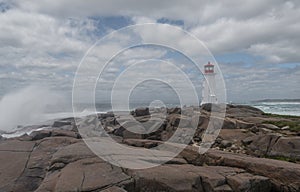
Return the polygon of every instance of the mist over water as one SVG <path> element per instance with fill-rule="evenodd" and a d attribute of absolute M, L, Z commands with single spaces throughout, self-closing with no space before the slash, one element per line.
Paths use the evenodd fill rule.
<path fill-rule="evenodd" d="M 59 94 L 42 87 L 34 86 L 30 86 L 25 88 L 24 88 L 15 92 L 5 95 L 0 101 L 0 132 L 10 132 L 16 130 L 18 126 L 30 125 L 38 123 L 46 120 L 44 115 L 50 108 L 54 109 L 55 107 L 62 106 L 63 103 L 65 103 L 65 98 Z"/>

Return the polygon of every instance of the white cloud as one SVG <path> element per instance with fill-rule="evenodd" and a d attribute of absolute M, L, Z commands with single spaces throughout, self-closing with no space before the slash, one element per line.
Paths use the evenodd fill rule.
<path fill-rule="evenodd" d="M 225 1 L 192 0 L 187 2 L 176 0 L 171 2 L 167 0 L 156 1 L 124 0 L 103 1 L 93 0 L 88 2 L 76 0 L 66 0 L 56 1 L 50 0 L 30 1 L 3 1 L 10 6 L 7 10 L 0 14 L 0 53 L 1 57 L 0 64 L 1 72 L 5 71 L 5 75 L 0 75 L 1 82 L 8 81 L 17 86 L 22 86 L 34 81 L 47 83 L 51 85 L 71 89 L 73 75 L 83 55 L 99 36 L 98 32 L 99 28 L 93 17 L 102 16 L 124 16 L 130 18 L 133 23 L 151 23 L 163 18 L 171 20 L 179 20 L 184 22 L 183 28 L 194 34 L 208 46 L 216 55 L 226 53 L 245 53 L 261 59 L 254 63 L 252 69 L 246 69 L 240 66 L 230 67 L 230 71 L 224 71 L 229 76 L 240 75 L 236 80 L 242 87 L 235 83 L 229 86 L 236 95 L 247 86 L 251 90 L 263 89 L 270 85 L 275 86 L 275 81 L 279 85 L 287 85 L 283 92 L 288 92 L 288 87 L 294 90 L 296 94 L 299 89 L 293 82 L 300 81 L 297 75 L 299 68 L 295 67 L 293 73 L 289 74 L 289 78 L 294 80 L 290 84 L 279 74 L 287 73 L 286 69 L 281 69 L 276 74 L 273 70 L 279 67 L 268 64 L 299 63 L 300 59 L 299 53 L 300 49 L 300 10 L 298 1 L 290 1 L 272 0 L 262 1 L 256 0 L 239 2 L 239 0 Z M 137 31 L 143 33 L 145 37 L 154 41 L 178 44 L 184 49 L 193 50 L 193 43 L 179 37 L 176 31 L 171 32 L 162 28 L 158 31 Z M 139 60 L 140 56 L 148 58 L 165 55 L 165 53 L 158 50 L 135 51 L 124 55 L 124 66 L 129 65 Z M 118 50 L 131 39 L 129 35 L 119 36 L 113 45 L 105 45 L 105 50 L 98 55 L 105 59 L 110 53 Z M 265 64 L 263 72 L 282 77 L 282 81 L 277 81 L 270 76 L 248 73 L 255 71 L 260 64 Z M 2 85 L 0 92 L 5 92 L 11 85 Z M 116 73 L 120 66 L 116 66 L 110 74 Z M 105 32 L 111 32 L 107 27 Z M 190 78 L 197 78 L 191 74 Z"/>

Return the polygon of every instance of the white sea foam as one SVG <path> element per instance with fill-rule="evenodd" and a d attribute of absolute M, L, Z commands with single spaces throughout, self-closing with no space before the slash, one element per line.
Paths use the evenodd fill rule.
<path fill-rule="evenodd" d="M 283 115 L 291 115 L 300 116 L 300 102 L 258 102 L 260 103 L 249 104 L 255 107 L 260 109 L 266 113 L 278 114 Z"/>

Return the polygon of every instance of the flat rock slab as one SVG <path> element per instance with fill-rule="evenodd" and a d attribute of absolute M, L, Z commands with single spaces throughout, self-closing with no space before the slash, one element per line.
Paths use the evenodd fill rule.
<path fill-rule="evenodd" d="M 30 154 L 30 152 L 18 152 L 4 151 L 0 151 L 0 191 L 9 191 L 13 186 L 16 181 L 22 174 L 27 164 L 28 159 Z"/>
<path fill-rule="evenodd" d="M 56 163 L 62 163 L 66 164 L 82 159 L 87 158 L 96 157 L 96 156 L 88 147 L 84 142 L 78 142 L 76 143 L 75 143 L 59 149 L 56 153 L 53 154 L 51 161 L 51 165 L 55 164 Z"/>
<path fill-rule="evenodd" d="M 240 141 L 248 137 L 256 135 L 253 133 L 249 132 L 245 132 L 245 130 L 241 129 L 222 129 L 219 134 L 219 138 L 220 137 L 225 140 L 234 141 L 234 140 L 239 141 Z"/>
<path fill-rule="evenodd" d="M 0 145 L 0 191 L 7 191 L 11 190 L 17 180 L 20 178 L 24 171 L 26 167 L 29 160 L 30 155 L 35 145 L 35 142 L 22 141 L 16 140 L 12 139 L 14 140 L 6 140 L 1 142 Z"/>
<path fill-rule="evenodd" d="M 29 141 L 21 141 L 14 139 L 10 140 L 6 140 L 1 142 L 0 145 L 0 151 L 9 151 L 24 152 L 28 152 L 32 151 L 35 145 L 35 142 Z"/>
<path fill-rule="evenodd" d="M 235 176 L 237 177 L 245 175 L 245 171 L 241 169 L 228 167 L 218 166 L 206 166 L 202 167 L 190 165 L 163 165 L 155 168 L 140 170 L 129 170 L 128 174 L 135 178 L 135 189 L 129 189 L 129 191 L 188 191 L 216 191 L 221 190 L 233 191 L 232 188 L 244 184 L 238 181 L 229 183 L 227 177 L 231 177 Z M 248 178 L 244 177 L 243 182 L 247 182 L 255 185 L 254 181 L 263 183 L 265 186 L 258 186 L 254 190 L 254 186 L 250 185 L 245 186 L 246 190 L 245 191 L 257 191 L 266 192 L 271 190 L 271 185 L 268 179 L 264 177 L 260 177 L 247 173 Z"/>
<path fill-rule="evenodd" d="M 121 168 L 114 167 L 107 163 L 105 163 L 98 158 L 91 158 L 77 161 L 73 163 L 68 164 L 66 167 L 61 170 L 59 177 L 55 186 L 55 191 L 89 191 L 105 189 L 111 187 L 115 185 L 120 185 L 127 184 L 131 182 L 131 177 L 122 172 Z"/>

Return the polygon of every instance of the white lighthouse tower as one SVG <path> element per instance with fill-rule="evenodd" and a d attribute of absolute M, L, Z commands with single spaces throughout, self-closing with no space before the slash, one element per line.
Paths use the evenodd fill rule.
<path fill-rule="evenodd" d="M 204 65 L 204 76 L 205 78 L 203 83 L 202 100 L 201 104 L 210 103 L 217 103 L 217 98 L 215 92 L 216 94 L 216 86 L 215 77 L 216 73 L 214 71 L 214 65 L 209 62 L 207 63 L 209 64 Z"/>

